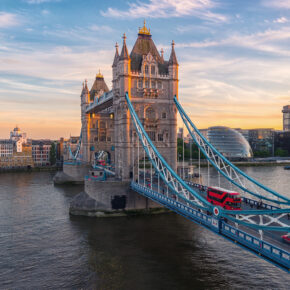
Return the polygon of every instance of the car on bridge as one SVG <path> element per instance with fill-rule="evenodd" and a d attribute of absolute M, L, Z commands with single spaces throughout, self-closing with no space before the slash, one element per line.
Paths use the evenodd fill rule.
<path fill-rule="evenodd" d="M 290 233 L 286 234 L 281 236 L 281 237 L 283 240 L 285 242 L 290 244 Z"/>
<path fill-rule="evenodd" d="M 227 210 L 241 210 L 241 204 L 242 202 L 240 194 L 236 192 L 225 189 L 218 187 L 208 187 L 207 190 L 207 199 L 211 204 L 220 206 Z"/>

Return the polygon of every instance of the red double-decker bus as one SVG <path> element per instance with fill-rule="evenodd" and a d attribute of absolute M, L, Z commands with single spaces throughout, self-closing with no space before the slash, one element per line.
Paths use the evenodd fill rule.
<path fill-rule="evenodd" d="M 223 207 L 224 209 L 231 210 L 241 210 L 241 201 L 242 203 L 241 197 L 239 193 L 218 187 L 208 187 L 207 192 L 207 199 L 210 203 Z"/>

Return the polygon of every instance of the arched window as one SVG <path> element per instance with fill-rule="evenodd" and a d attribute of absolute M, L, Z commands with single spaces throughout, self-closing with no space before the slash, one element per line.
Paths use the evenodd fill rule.
<path fill-rule="evenodd" d="M 143 87 L 143 80 L 141 79 L 139 79 L 138 83 L 138 87 L 141 88 Z"/>
<path fill-rule="evenodd" d="M 100 127 L 101 129 L 105 129 L 106 127 L 106 123 L 104 121 L 100 121 Z"/>
<path fill-rule="evenodd" d="M 152 107 L 148 107 L 150 108 L 147 108 L 145 116 L 146 116 L 146 119 L 151 120 L 152 120 L 156 119 L 156 115 L 154 109 Z"/>
<path fill-rule="evenodd" d="M 145 74 L 148 74 L 149 73 L 149 69 L 148 65 L 145 65 Z"/>
<path fill-rule="evenodd" d="M 154 75 L 155 75 L 155 66 L 153 64 L 151 67 L 151 74 Z"/>

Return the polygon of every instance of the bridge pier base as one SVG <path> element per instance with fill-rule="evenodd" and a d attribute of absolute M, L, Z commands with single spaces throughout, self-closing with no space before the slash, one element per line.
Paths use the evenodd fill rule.
<path fill-rule="evenodd" d="M 90 166 L 82 164 L 76 164 L 72 163 L 70 164 L 64 164 L 63 167 L 63 171 L 58 171 L 56 174 L 53 179 L 55 185 L 56 184 L 83 184 L 85 176 L 89 173 Z"/>
<path fill-rule="evenodd" d="M 130 189 L 130 182 L 119 181 L 115 180 L 98 181 L 87 179 L 89 180 L 85 180 L 85 191 L 77 195 L 70 204 L 70 214 L 75 215 L 102 217 L 114 217 L 143 214 L 148 214 L 168 212 L 169 210 Z"/>

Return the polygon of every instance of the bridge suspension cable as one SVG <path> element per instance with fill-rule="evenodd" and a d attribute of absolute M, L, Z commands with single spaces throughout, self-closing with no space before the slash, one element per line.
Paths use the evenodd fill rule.
<path fill-rule="evenodd" d="M 79 156 L 81 147 L 82 139 L 82 131 L 81 129 L 79 140 L 78 138 L 78 143 L 77 148 L 74 153 L 72 152 L 70 144 L 68 146 L 69 154 L 71 159 L 73 160 L 77 160 Z"/>
<path fill-rule="evenodd" d="M 133 122 L 142 145 L 144 150 L 144 187 L 145 185 L 145 152 L 156 171 L 169 189 L 173 191 L 177 196 L 179 198 L 186 202 L 186 203 L 198 208 L 212 211 L 212 206 L 205 198 L 201 196 L 195 191 L 185 182 L 179 177 L 175 171 L 171 168 L 160 154 L 148 136 L 141 123 L 135 111 L 127 93 L 125 95 L 128 106 Z"/>
<path fill-rule="evenodd" d="M 168 198 L 169 193 L 176 195 L 176 201 L 181 200 L 188 206 L 190 205 L 196 208 L 201 209 L 206 212 L 210 212 L 215 214 L 216 207 L 210 203 L 199 193 L 198 193 L 171 168 L 160 154 L 148 136 L 139 119 L 127 94 L 125 96 L 132 119 L 134 125 L 140 141 L 144 150 L 155 169 L 157 174 L 161 177 L 166 187 L 166 193 Z M 232 210 L 218 209 L 218 216 L 226 218 L 236 223 L 250 227 L 259 230 L 290 231 L 290 228 L 288 224 L 285 220 L 290 212 L 290 209 L 280 209 L 276 207 L 268 207 L 271 209 L 263 210 L 238 210 L 240 211 Z M 144 188 L 146 188 L 145 175 L 146 174 L 145 167 L 145 155 L 144 158 Z M 204 153 L 203 147 L 199 149 Z"/>
<path fill-rule="evenodd" d="M 266 200 L 276 204 L 290 205 L 290 199 L 265 186 L 245 173 L 233 164 L 227 159 L 212 145 L 208 141 L 200 132 L 197 128 L 193 123 L 185 112 L 175 96 L 174 99 L 175 104 L 188 131 L 190 135 L 197 145 L 200 150 L 206 158 L 218 172 L 226 178 L 229 182 L 243 190 L 245 192 L 262 200 Z"/>

